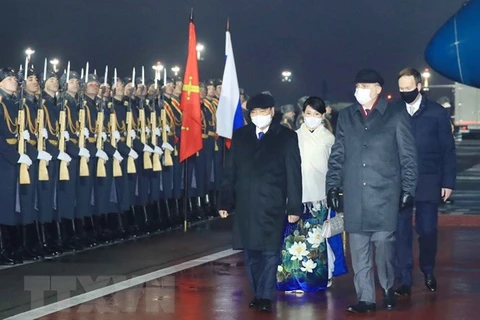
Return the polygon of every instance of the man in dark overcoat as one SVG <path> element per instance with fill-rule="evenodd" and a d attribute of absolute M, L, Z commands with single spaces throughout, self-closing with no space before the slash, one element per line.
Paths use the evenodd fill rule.
<path fill-rule="evenodd" d="M 455 187 L 456 173 L 456 156 L 454 138 L 452 133 L 449 112 L 445 108 L 422 95 L 421 75 L 416 69 L 406 68 L 399 73 L 398 80 L 399 88 L 402 100 L 397 107 L 403 111 L 407 111 L 411 120 L 412 133 L 415 139 L 414 146 L 417 150 L 418 169 L 419 175 L 415 203 L 415 225 L 419 238 L 419 261 L 420 269 L 424 273 L 425 285 L 429 291 L 433 292 L 437 291 L 437 282 L 434 274 L 435 260 L 437 249 L 438 208 L 441 201 L 447 201 Z M 410 207 L 400 211 L 397 229 L 397 277 L 401 286 L 395 291 L 398 296 L 407 296 L 411 295 L 413 261 L 412 246 L 412 220 L 413 208 Z"/>
<path fill-rule="evenodd" d="M 327 200 L 330 207 L 338 211 L 341 190 L 344 196 L 344 217 L 345 229 L 349 234 L 349 241 L 354 273 L 354 280 L 358 303 L 348 307 L 347 312 L 362 313 L 374 311 L 376 307 L 372 244 L 374 244 L 378 277 L 384 296 L 383 306 L 388 309 L 394 308 L 396 303 L 393 289 L 395 268 L 395 233 L 399 208 L 412 205 L 416 186 L 417 173 L 416 152 L 407 114 L 393 105 L 389 105 L 380 95 L 384 81 L 376 71 L 369 69 L 358 71 L 355 81 L 356 85 L 355 97 L 359 102 L 340 111 L 337 125 L 336 138 L 329 160 L 327 176 Z"/>
<path fill-rule="evenodd" d="M 261 311 L 270 312 L 276 289 L 276 272 L 279 262 L 286 214 L 290 223 L 297 222 L 302 211 L 302 184 L 300 155 L 297 136 L 295 132 L 281 125 L 279 121 L 274 119 L 274 100 L 271 95 L 260 94 L 251 98 L 247 104 L 252 123 L 238 129 L 233 133 L 231 149 L 229 151 L 219 204 L 219 215 L 224 218 L 234 211 L 233 249 L 244 249 L 247 271 L 254 297 L 249 307 L 256 307 Z"/>

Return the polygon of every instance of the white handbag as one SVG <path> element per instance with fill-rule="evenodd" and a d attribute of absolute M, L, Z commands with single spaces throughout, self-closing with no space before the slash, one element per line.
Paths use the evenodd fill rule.
<path fill-rule="evenodd" d="M 327 238 L 329 238 L 338 234 L 342 233 L 344 230 L 344 220 L 343 213 L 336 213 L 335 217 L 331 218 L 331 209 L 329 209 L 328 217 L 323 224 L 322 231 L 322 237 Z"/>

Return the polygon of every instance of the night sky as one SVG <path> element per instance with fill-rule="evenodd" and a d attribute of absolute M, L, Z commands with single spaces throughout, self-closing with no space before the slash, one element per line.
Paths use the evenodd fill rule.
<path fill-rule="evenodd" d="M 142 65 L 153 75 L 152 65 L 159 60 L 170 68 L 177 63 L 183 70 L 185 64 L 188 35 L 188 24 L 190 9 L 193 4 L 198 41 L 205 45 L 204 60 L 200 62 L 200 79 L 205 80 L 215 77 L 221 78 L 223 73 L 226 20 L 230 18 L 232 40 L 240 86 L 250 94 L 269 89 L 280 103 L 294 103 L 302 95 L 323 95 L 326 87 L 328 100 L 352 100 L 354 74 L 358 69 L 368 67 L 377 69 L 386 79 L 385 93 L 396 93 L 396 73 L 406 65 L 422 69 L 427 66 L 423 57 L 425 47 L 436 30 L 452 15 L 459 10 L 464 0 L 366 0 L 348 1 L 306 0 L 195 0 L 82 0 L 3 0 L 2 5 L 1 32 L 2 36 L 1 65 L 17 68 L 25 59 L 24 51 L 29 46 L 36 50 L 32 60 L 38 69 L 43 69 L 43 59 L 56 57 L 61 61 L 60 70 L 66 68 L 66 61 L 71 60 L 73 70 L 79 71 L 89 60 L 91 69 L 96 68 L 99 75 L 103 75 L 106 63 L 112 71 L 115 66 L 122 77 L 131 75 L 132 66 L 137 68 L 137 76 Z M 286 69 L 293 72 L 293 82 L 281 83 L 281 71 Z M 432 83 L 447 83 L 445 79 L 433 73 Z"/>

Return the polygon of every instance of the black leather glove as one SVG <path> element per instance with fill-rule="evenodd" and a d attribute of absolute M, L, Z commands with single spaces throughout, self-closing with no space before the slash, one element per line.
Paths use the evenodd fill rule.
<path fill-rule="evenodd" d="M 414 203 L 414 198 L 409 192 L 403 191 L 402 191 L 400 199 L 400 209 L 403 209 L 413 207 Z"/>
<path fill-rule="evenodd" d="M 334 187 L 329 190 L 327 194 L 327 206 L 332 209 L 336 211 L 338 211 L 340 208 L 340 192 L 339 188 Z"/>

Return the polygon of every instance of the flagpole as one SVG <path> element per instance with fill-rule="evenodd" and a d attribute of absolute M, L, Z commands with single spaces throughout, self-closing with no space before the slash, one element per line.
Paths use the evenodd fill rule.
<path fill-rule="evenodd" d="M 184 224 L 184 230 L 186 233 L 188 226 L 189 188 L 189 180 L 193 180 L 189 178 L 189 167 L 194 165 L 188 160 L 197 153 L 202 147 L 201 114 L 199 92 L 198 65 L 196 49 L 196 38 L 195 27 L 193 21 L 193 7 L 190 14 L 189 31 L 189 39 L 188 52 L 181 98 L 180 103 L 182 111 L 182 121 L 180 143 L 180 150 L 179 161 L 184 162 L 183 166 L 184 174 L 183 180 L 184 184 L 184 204 L 183 208 Z"/>
<path fill-rule="evenodd" d="M 187 217 L 188 213 L 188 198 L 189 200 L 188 193 L 188 162 L 189 158 L 188 158 L 184 160 L 184 200 L 183 208 L 184 224 L 184 232 L 187 232 L 188 226 L 188 221 Z M 193 22 L 193 6 L 191 9 L 191 13 L 189 19 L 189 23 Z"/>
<path fill-rule="evenodd" d="M 190 158 L 188 158 L 184 160 L 184 192 L 183 205 L 184 225 L 184 232 L 187 232 L 188 224 L 187 217 L 188 209 L 187 211 L 188 203 L 188 159 Z"/>
<path fill-rule="evenodd" d="M 226 155 L 227 143 L 227 139 L 224 139 L 222 154 L 222 172 L 223 172 L 226 166 Z M 229 34 L 230 30 L 230 26 L 229 17 L 227 17 L 226 30 Z"/>

